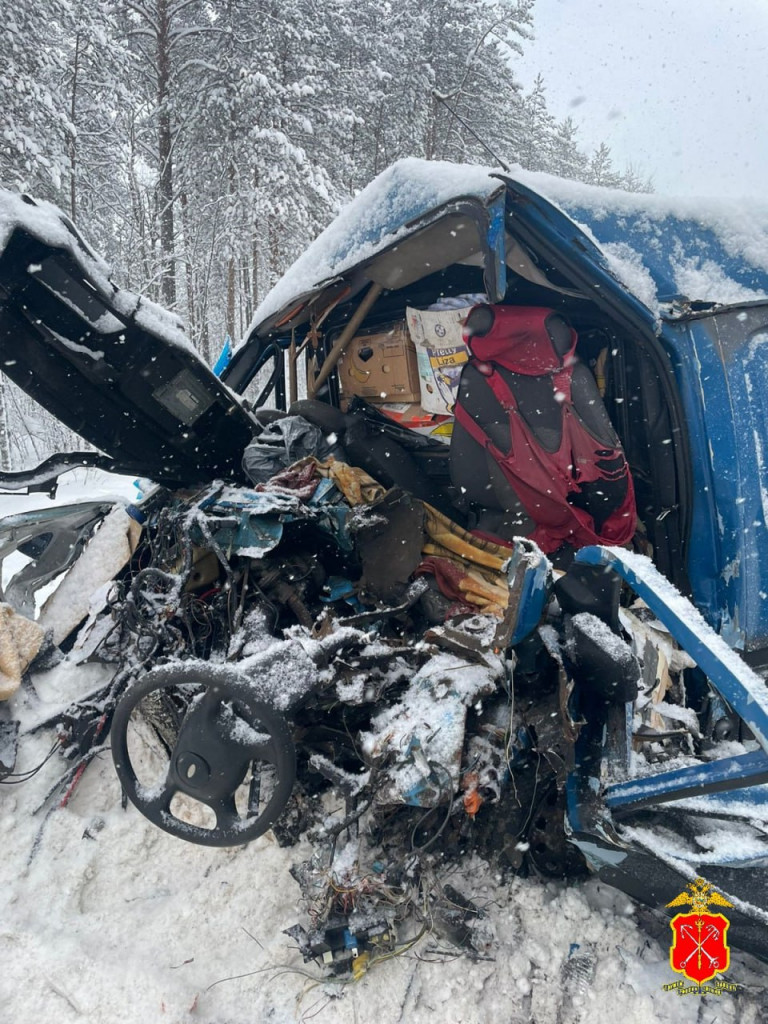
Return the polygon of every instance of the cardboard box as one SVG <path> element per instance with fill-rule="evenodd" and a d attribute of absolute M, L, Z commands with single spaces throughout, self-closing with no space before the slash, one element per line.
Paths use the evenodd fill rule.
<path fill-rule="evenodd" d="M 462 308 L 437 311 L 416 309 L 408 307 L 406 311 L 408 331 L 416 347 L 419 373 L 420 403 L 425 410 L 437 414 L 452 414 L 458 392 L 461 373 L 470 355 L 462 337 L 462 326 L 471 306 Z"/>
<path fill-rule="evenodd" d="M 342 398 L 347 399 L 353 396 L 358 396 L 373 404 L 418 402 L 420 397 L 419 374 L 416 351 L 404 322 L 394 325 L 385 331 L 365 333 L 353 337 L 339 362 L 338 371 Z"/>

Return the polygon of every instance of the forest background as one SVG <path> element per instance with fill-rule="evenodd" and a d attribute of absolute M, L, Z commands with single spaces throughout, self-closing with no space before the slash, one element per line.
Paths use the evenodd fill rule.
<path fill-rule="evenodd" d="M 630 167 L 617 171 L 605 143 L 588 153 L 581 147 L 575 122 L 553 118 L 546 104 L 546 79 L 542 75 L 524 92 L 514 68 L 534 30 L 534 0 L 117 0 L 17 0 L 4 15 L 5 29 L 0 38 L 0 185 L 56 202 L 75 222 L 92 245 L 112 266 L 115 283 L 156 300 L 182 317 L 190 339 L 208 364 L 216 360 L 227 336 L 236 341 L 243 335 L 260 300 L 295 258 L 358 190 L 394 160 L 407 156 L 489 164 L 502 161 L 590 183 L 636 191 L 652 191 L 652 184 Z M 16 469 L 58 450 L 84 446 L 5 379 L 0 390 L 0 464 Z"/>

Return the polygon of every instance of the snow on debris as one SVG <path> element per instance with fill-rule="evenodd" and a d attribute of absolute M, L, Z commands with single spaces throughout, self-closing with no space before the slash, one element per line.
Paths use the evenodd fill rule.
<path fill-rule="evenodd" d="M 323 979 L 314 964 L 305 965 L 285 931 L 300 913 L 300 892 L 289 869 L 313 854 L 308 842 L 282 850 L 270 833 L 239 849 L 212 849 L 184 843 L 158 830 L 131 806 L 122 810 L 120 787 L 107 753 L 88 767 L 70 803 L 48 815 L 33 812 L 64 767 L 57 754 L 22 786 L 0 787 L 0 822 L 4 844 L 0 867 L 0 993 L 1 1019 L 23 1024 L 43 1021 L 137 1024 L 166 1020 L 175 1024 L 253 1024 L 254 1020 L 283 1024 L 417 1021 L 421 1024 L 479 1024 L 491 1020 L 550 1024 L 613 1024 L 620 1004 L 623 1024 L 682 1024 L 717 1016 L 719 1024 L 762 1020 L 764 970 L 734 950 L 727 980 L 743 987 L 718 999 L 681 999 L 662 987 L 677 980 L 669 966 L 670 929 L 662 921 L 650 935 L 636 920 L 637 910 L 625 896 L 593 879 L 583 883 L 546 882 L 536 876 L 503 878 L 477 856 L 434 866 L 437 873 L 486 912 L 494 941 L 485 959 L 472 959 L 436 936 L 426 936 L 414 949 L 378 964 L 359 981 Z M 64 662 L 36 681 L 16 705 L 24 734 L 17 773 L 39 766 L 50 749 L 52 733 L 27 731 L 66 699 L 94 690 L 104 667 Z M 283 692 L 286 705 L 302 693 L 284 690 L 298 677 L 309 681 L 321 653 L 332 659 L 338 634 L 315 641 L 295 627 L 292 665 L 287 664 L 285 642 L 269 639 L 254 620 L 244 652 L 269 699 Z M 441 653 L 423 667 L 424 691 L 450 696 L 463 710 L 500 679 L 501 662 L 490 670 Z M 362 632 L 348 626 L 339 631 L 345 641 L 366 639 Z M 339 871 L 351 862 L 340 845 Z M 372 637 L 365 651 L 387 650 Z"/>
<path fill-rule="evenodd" d="M 1 806 L 5 853 L 0 860 L 0 948 L 3 958 L 0 986 L 3 1019 L 19 1024 L 53 1020 L 66 1024 L 144 1024 L 160 1020 L 175 1024 L 250 1024 L 254 1022 L 336 1024 L 413 1020 L 423 1024 L 478 1024 L 492 1020 L 549 1024 L 613 1024 L 620 1004 L 622 1024 L 686 1024 L 717 1017 L 718 1024 L 760 1020 L 760 975 L 734 950 L 727 979 L 751 987 L 718 999 L 680 998 L 662 987 L 677 978 L 669 968 L 669 928 L 662 924 L 658 941 L 639 928 L 629 899 L 596 881 L 573 885 L 518 878 L 502 883 L 476 858 L 455 868 L 450 883 L 485 909 L 498 940 L 487 959 L 471 960 L 443 942 L 424 941 L 410 953 L 381 964 L 357 983 L 318 983 L 319 970 L 304 963 L 283 931 L 295 922 L 299 889 L 288 874 L 289 866 L 312 853 L 308 845 L 281 850 L 269 834 L 242 848 L 216 850 L 187 844 L 158 831 L 134 809 L 121 810 L 119 785 L 107 757 L 90 767 L 69 807 L 52 814 L 32 855 L 40 820 L 30 812 L 46 785 L 43 778 L 4 793 Z M 570 965 L 576 956 L 590 958 L 592 966 L 582 984 L 574 988 Z M 47 736 L 35 739 L 26 768 L 45 753 Z"/>
<path fill-rule="evenodd" d="M 573 625 L 578 627 L 579 631 L 589 639 L 609 656 L 617 666 L 623 668 L 632 663 L 632 653 L 630 648 L 624 640 L 618 635 L 601 619 L 591 613 L 583 612 L 573 615 Z"/>
<path fill-rule="evenodd" d="M 76 625 L 87 617 L 91 609 L 92 598 L 106 584 L 113 579 L 129 559 L 139 532 L 137 525 L 121 506 L 116 506 L 100 525 L 83 554 L 72 566 L 58 588 L 47 601 L 40 614 L 40 623 L 43 628 L 52 630 L 54 642 L 60 644 Z"/>
<path fill-rule="evenodd" d="M 231 672 L 233 682 L 238 683 L 245 675 L 249 678 L 258 699 L 280 711 L 291 708 L 309 692 L 317 682 L 317 668 L 301 643 L 291 640 L 275 640 L 260 649 L 243 657 L 238 661 L 237 668 L 228 665 L 227 669 Z M 188 664 L 181 660 L 178 666 Z"/>
<path fill-rule="evenodd" d="M 143 296 L 138 299 L 131 293 L 121 289 L 113 299 L 115 307 L 126 316 L 132 316 L 135 324 L 142 329 L 178 347 L 183 348 L 199 359 L 198 353 L 192 342 L 184 332 L 183 324 L 179 317 Z"/>
<path fill-rule="evenodd" d="M 133 321 L 139 327 L 196 356 L 196 350 L 184 332 L 182 322 L 178 317 L 146 298 L 116 287 L 111 281 L 111 268 L 82 238 L 62 211 L 52 203 L 35 199 L 33 203 L 26 201 L 21 195 L 0 189 L 0 252 L 5 248 L 14 230 L 20 228 L 45 244 L 66 251 L 81 266 L 90 280 L 126 322 Z M 30 273 L 37 269 L 30 265 Z"/>
<path fill-rule="evenodd" d="M 654 592 L 665 605 L 695 633 L 699 642 L 705 647 L 736 677 L 747 692 L 750 698 L 763 712 L 768 713 L 768 689 L 765 682 L 705 621 L 697 609 L 678 591 L 676 587 L 658 572 L 647 557 L 621 549 L 609 549 L 641 579 L 652 570 Z"/>
<path fill-rule="evenodd" d="M 77 239 L 70 229 L 68 221 L 60 209 L 50 202 L 39 200 L 30 203 L 19 194 L 0 189 L 0 250 L 4 249 L 15 229 L 22 228 L 34 237 L 51 246 L 65 249 L 81 262 L 85 259 L 96 277 L 108 282 L 110 270 L 109 265 L 88 248 L 87 252 L 77 243 Z"/>

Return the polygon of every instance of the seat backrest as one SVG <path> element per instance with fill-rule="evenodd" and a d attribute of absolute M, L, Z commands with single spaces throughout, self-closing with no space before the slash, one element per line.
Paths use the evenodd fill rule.
<path fill-rule="evenodd" d="M 553 550 L 566 540 L 576 545 L 599 542 L 622 543 L 634 533 L 634 500 L 626 461 L 591 372 L 575 357 L 576 334 L 564 318 L 552 310 L 535 307 L 475 306 L 467 320 L 465 332 L 473 357 L 464 370 L 459 390 L 450 456 L 452 481 L 476 513 L 477 530 L 508 542 L 515 536 L 533 536 L 545 549 Z"/>

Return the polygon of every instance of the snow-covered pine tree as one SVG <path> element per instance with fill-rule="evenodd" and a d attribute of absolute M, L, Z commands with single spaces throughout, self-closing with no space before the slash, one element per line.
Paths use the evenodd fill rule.
<path fill-rule="evenodd" d="M 570 116 L 556 125 L 550 140 L 550 161 L 547 170 L 558 176 L 575 180 L 584 180 L 589 160 L 577 142 L 578 129 Z"/>
<path fill-rule="evenodd" d="M 521 149 L 518 155 L 518 160 L 524 168 L 535 171 L 549 170 L 552 166 L 554 158 L 554 139 L 556 132 L 556 123 L 554 117 L 548 111 L 546 100 L 546 88 L 543 77 L 540 73 L 536 78 L 531 90 L 522 100 L 523 137 Z"/>
<path fill-rule="evenodd" d="M 62 38 L 65 31 L 68 7 L 66 0 L 26 0 L 7 6 L 3 13 L 3 30 L 0 34 L 0 148 L 0 179 L 5 185 L 36 193 L 46 198 L 58 198 L 63 175 L 68 164 L 67 145 L 73 131 L 60 88 L 62 76 Z"/>

